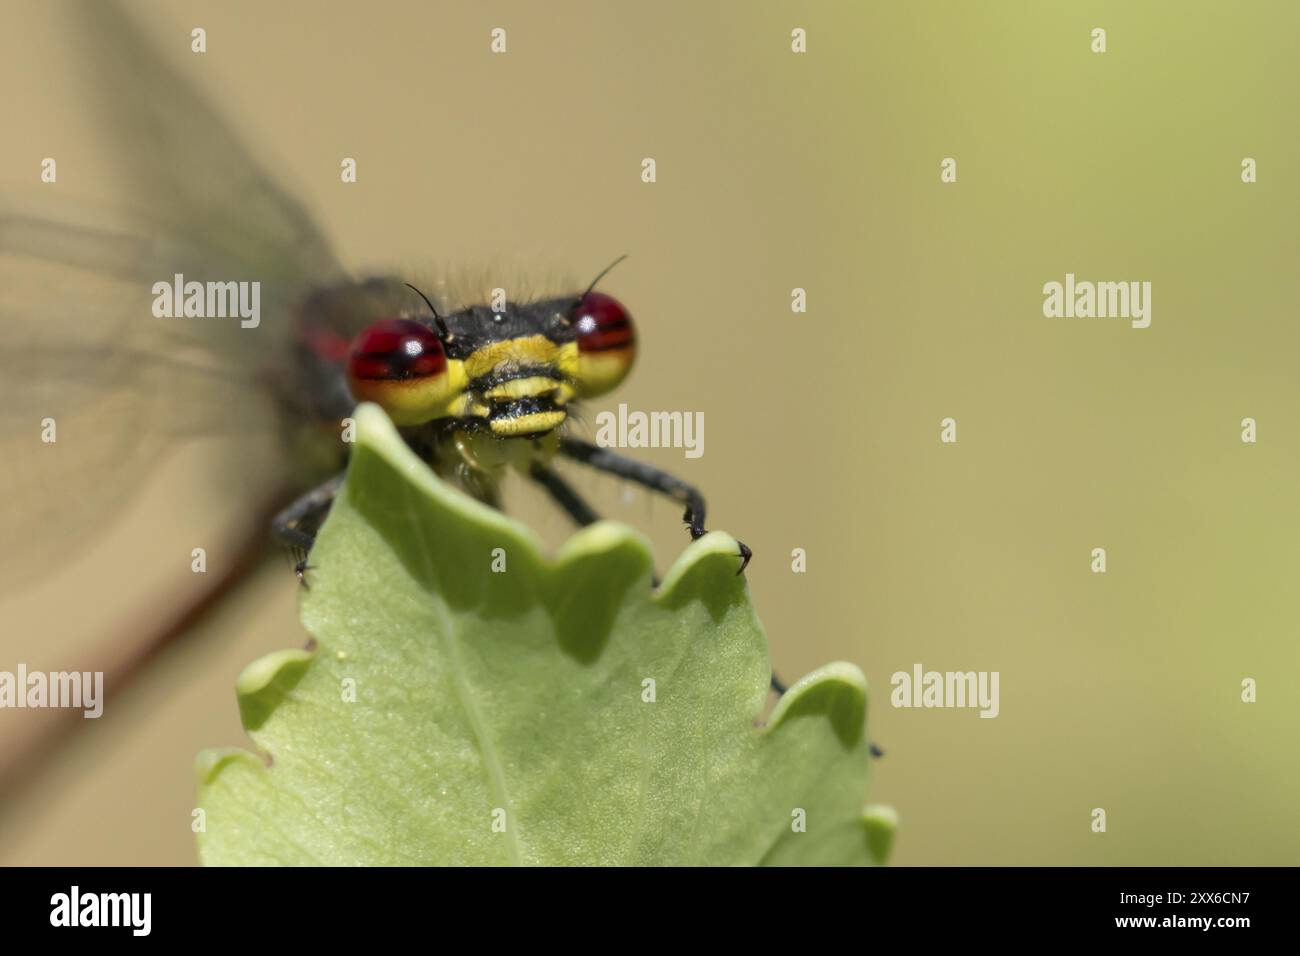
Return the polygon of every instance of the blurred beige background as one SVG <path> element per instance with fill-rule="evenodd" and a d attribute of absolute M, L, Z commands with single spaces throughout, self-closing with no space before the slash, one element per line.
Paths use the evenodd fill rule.
<path fill-rule="evenodd" d="M 1290 3 L 1091 3 L 1086 8 L 1034 3 L 232 3 L 133 2 L 130 6 L 175 63 L 195 72 L 257 154 L 306 200 L 350 267 L 430 272 L 499 263 L 583 278 L 625 251 L 632 256 L 605 284 L 631 307 L 640 333 L 639 365 L 625 387 L 595 406 L 704 411 L 707 452 L 692 462 L 673 449 L 637 453 L 704 488 L 712 520 L 755 548 L 748 579 L 780 672 L 789 680 L 832 658 L 859 664 L 872 684 L 871 735 L 886 747 L 871 797 L 900 811 L 896 864 L 1280 864 L 1300 861 L 1297 669 L 1300 450 L 1296 246 L 1300 8 Z M 202 746 L 241 743 L 232 681 L 249 659 L 302 641 L 292 575 L 274 558 L 252 588 L 157 666 L 22 792 L 0 796 L 0 863 L 193 863 L 191 759 Z M 204 490 L 215 459 L 240 451 L 208 441 L 178 451 L 109 534 L 70 554 L 60 573 L 0 605 L 0 666 L 62 667 L 187 583 L 191 541 L 216 541 L 246 502 Z M 75 88 L 60 5 L 3 1 L 0 184 L 32 182 L 41 156 L 60 156 L 60 189 L 111 200 Z M 1139 332 L 1120 320 L 1043 318 L 1041 287 L 1069 271 L 1084 279 L 1152 281 L 1153 326 Z M 889 708 L 889 676 L 918 662 L 928 669 L 1001 671 L 1001 714 Z M 592 475 L 574 479 L 608 513 L 650 530 L 663 568 L 686 542 L 674 508 Z M 511 496 L 516 509 L 554 541 L 566 524 L 530 493 Z M 340 157 L 359 159 L 359 183 L 338 183 Z M 489 30 L 508 29 L 509 54 L 489 55 Z M 188 53 L 191 27 L 207 28 L 208 54 Z M 1109 573 L 1089 573 L 1090 549 L 1108 548 Z M 939 444 L 939 421 L 957 418 L 959 443 Z M 1259 420 L 1259 444 L 1239 442 L 1242 417 Z M 1259 703 L 1238 701 L 1243 676 L 1259 680 Z M 958 183 L 940 185 L 939 161 L 957 158 Z M 791 314 L 790 289 L 808 289 L 809 313 Z M 1260 182 L 1240 183 L 1242 157 L 1258 159 Z M 1090 53 L 1089 30 L 1107 28 L 1109 52 Z M 806 27 L 809 53 L 791 54 L 789 33 Z M 1107 809 L 1109 832 L 1090 833 L 1091 808 Z M 658 183 L 639 181 L 643 156 L 657 158 Z M 790 572 L 794 547 L 808 549 L 808 573 Z"/>

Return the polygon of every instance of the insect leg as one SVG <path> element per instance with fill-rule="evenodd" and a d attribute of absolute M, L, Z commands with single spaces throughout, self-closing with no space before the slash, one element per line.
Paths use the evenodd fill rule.
<path fill-rule="evenodd" d="M 697 489 L 666 472 L 579 439 L 563 438 L 560 444 L 561 453 L 598 470 L 630 480 L 667 496 L 685 505 L 684 521 L 688 524 L 692 538 L 697 539 L 706 533 L 705 525 L 706 505 L 703 497 Z M 738 573 L 743 572 L 752 556 L 752 551 L 742 542 L 737 542 L 742 563 Z"/>
<path fill-rule="evenodd" d="M 580 528 L 593 523 L 600 518 L 591 507 L 585 502 L 569 484 L 554 471 L 535 461 L 531 466 L 529 474 L 532 479 L 545 488 L 556 502 L 572 519 Z"/>
<path fill-rule="evenodd" d="M 272 520 L 273 535 L 298 556 L 294 571 L 303 587 L 307 586 L 305 574 L 308 569 L 307 557 L 314 543 L 317 531 L 323 522 L 344 479 L 342 473 L 302 495 Z"/>

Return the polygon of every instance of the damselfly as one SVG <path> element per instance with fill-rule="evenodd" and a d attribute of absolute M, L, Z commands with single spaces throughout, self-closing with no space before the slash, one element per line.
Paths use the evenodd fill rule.
<path fill-rule="evenodd" d="M 635 358 L 636 336 L 628 309 L 592 282 L 565 294 L 499 304 L 459 300 L 451 286 L 416 287 L 400 275 L 352 280 L 311 218 L 258 164 L 188 77 L 168 64 L 113 2 L 89 2 L 77 8 L 87 38 L 85 63 L 95 79 L 96 108 L 111 131 L 99 159 L 118 175 L 129 214 L 67 207 L 46 195 L 36 204 L 6 199 L 0 211 L 0 427 L 15 455 L 2 486 L 8 540 L 56 542 L 59 523 L 92 535 L 135 487 L 134 479 L 178 436 L 276 426 L 286 448 L 309 449 L 296 470 L 301 486 L 322 478 L 281 513 L 274 526 L 280 538 L 306 553 L 341 481 L 347 447 L 337 428 L 360 399 L 385 407 L 411 447 L 443 477 L 496 506 L 503 477 L 513 469 L 539 485 L 580 525 L 597 516 L 551 464 L 559 456 L 629 480 L 678 503 L 692 538 L 705 533 L 705 500 L 694 487 L 664 472 L 583 440 L 566 429 L 574 402 L 608 393 L 625 378 Z M 39 443 L 42 428 L 56 429 L 66 460 Z M 39 572 L 44 554 L 22 550 L 24 571 Z M 76 495 L 67 494 L 70 470 L 87 479 Z M 157 317 L 193 307 L 192 321 Z M 736 557 L 739 572 L 751 557 L 743 543 Z"/>

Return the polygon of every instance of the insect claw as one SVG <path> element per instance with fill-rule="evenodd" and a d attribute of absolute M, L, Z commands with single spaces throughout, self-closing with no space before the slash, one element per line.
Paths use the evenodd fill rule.
<path fill-rule="evenodd" d="M 870 755 L 874 758 L 882 758 L 886 753 L 876 744 L 873 742 L 869 744 L 869 749 Z"/>
<path fill-rule="evenodd" d="M 738 541 L 739 551 L 739 556 L 743 559 L 737 575 L 742 574 L 745 570 L 752 557 L 753 552 L 749 547 L 742 542 Z"/>
<path fill-rule="evenodd" d="M 312 570 L 316 570 L 316 567 L 308 564 L 305 558 L 297 562 L 295 566 L 295 575 L 300 585 L 305 589 L 310 590 L 310 585 L 306 576 L 306 572 Z"/>

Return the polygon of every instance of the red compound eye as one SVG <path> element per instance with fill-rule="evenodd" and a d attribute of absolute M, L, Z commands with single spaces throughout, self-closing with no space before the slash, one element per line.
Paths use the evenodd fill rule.
<path fill-rule="evenodd" d="M 591 292 L 586 295 L 575 309 L 575 323 L 580 351 L 590 353 L 633 348 L 635 344 L 635 333 L 631 318 L 626 309 L 614 297 L 598 292 Z"/>
<path fill-rule="evenodd" d="M 347 364 L 348 383 L 353 396 L 359 401 L 374 401 L 386 410 L 395 423 L 402 425 L 421 424 L 446 413 L 445 405 L 453 389 L 446 354 L 439 336 L 426 325 L 410 319 L 384 319 L 371 324 L 353 342 Z"/>
<path fill-rule="evenodd" d="M 630 369 L 635 357 L 635 330 L 629 313 L 614 297 L 599 292 L 591 292 L 586 295 L 573 311 L 573 322 L 579 351 L 577 381 L 578 391 L 584 396 L 595 396 L 607 392 L 619 384 Z"/>
<path fill-rule="evenodd" d="M 446 368 L 446 356 L 441 341 L 433 330 L 417 321 L 405 319 L 386 319 L 371 324 L 353 341 L 348 363 L 349 379 L 364 381 L 396 381 L 426 377 L 442 373 Z"/>

